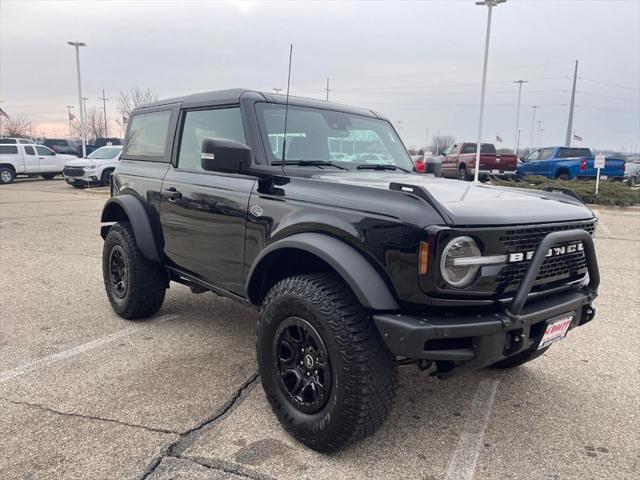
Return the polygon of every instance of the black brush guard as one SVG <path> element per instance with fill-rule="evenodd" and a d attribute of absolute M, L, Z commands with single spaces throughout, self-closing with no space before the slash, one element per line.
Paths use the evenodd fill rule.
<path fill-rule="evenodd" d="M 549 233 L 541 241 L 511 302 L 507 307 L 491 314 L 450 316 L 422 316 L 387 313 L 374 314 L 373 319 L 389 350 L 397 356 L 440 362 L 438 372 L 439 377 L 447 377 L 460 372 L 486 366 L 519 352 L 537 347 L 547 321 L 562 314 L 573 314 L 572 328 L 590 321 L 596 315 L 591 303 L 596 297 L 600 279 L 593 239 L 587 231 L 577 229 Z M 571 242 L 582 242 L 587 267 L 589 283 L 574 289 L 533 301 L 527 301 L 532 288 L 549 250 L 555 245 Z"/>

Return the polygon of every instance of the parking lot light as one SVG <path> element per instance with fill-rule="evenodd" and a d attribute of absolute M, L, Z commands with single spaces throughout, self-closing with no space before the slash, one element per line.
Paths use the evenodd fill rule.
<path fill-rule="evenodd" d="M 479 118 L 478 137 L 476 154 L 474 177 L 474 182 L 479 182 L 480 156 L 481 152 L 482 132 L 485 96 L 486 90 L 486 81 L 489 47 L 492 9 L 493 7 L 506 2 L 506 0 L 484 0 L 482 1 L 475 1 L 476 5 L 484 6 L 488 6 L 487 27 L 485 41 L 485 46 L 483 68 L 483 72 L 481 92 L 481 100 Z"/>
<path fill-rule="evenodd" d="M 82 152 L 83 158 L 86 157 L 86 137 L 85 118 L 83 106 L 83 100 L 81 82 L 79 47 L 87 46 L 82 42 L 76 41 L 74 42 L 68 41 L 67 44 L 75 47 L 76 55 L 77 76 L 78 88 L 79 105 L 80 115 L 80 122 L 82 145 Z"/>

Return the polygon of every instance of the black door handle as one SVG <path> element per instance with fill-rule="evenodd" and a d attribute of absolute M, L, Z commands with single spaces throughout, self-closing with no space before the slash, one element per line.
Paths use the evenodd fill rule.
<path fill-rule="evenodd" d="M 182 198 L 182 194 L 173 187 L 170 187 L 162 192 L 162 197 L 170 201 L 174 201 Z"/>

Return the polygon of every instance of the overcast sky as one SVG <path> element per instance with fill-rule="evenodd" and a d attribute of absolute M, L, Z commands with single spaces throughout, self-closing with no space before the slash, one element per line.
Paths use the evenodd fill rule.
<path fill-rule="evenodd" d="M 236 87 L 262 89 L 285 88 L 289 43 L 294 44 L 291 94 L 323 98 L 326 77 L 330 77 L 330 100 L 376 109 L 394 122 L 407 145 L 424 145 L 426 132 L 454 135 L 460 141 L 475 141 L 477 133 L 483 48 L 487 11 L 470 0 L 397 2 L 286 2 L 112 1 L 42 2 L 0 0 L 0 107 L 10 115 L 24 115 L 32 121 L 37 133 L 62 136 L 68 133 L 65 105 L 78 103 L 74 50 L 65 41 L 80 40 L 89 45 L 81 50 L 83 88 L 89 106 L 99 106 L 101 93 L 105 88 L 109 117 L 116 120 L 118 92 L 137 86 L 154 90 L 163 98 L 204 91 Z M 517 88 L 513 80 L 524 79 L 521 121 L 521 147 L 531 144 L 532 105 L 539 105 L 536 119 L 542 121 L 542 143 L 548 145 L 564 143 L 574 60 L 580 60 L 574 131 L 584 139 L 582 145 L 600 148 L 640 148 L 640 1 L 510 0 L 494 9 L 492 27 L 483 141 L 494 141 L 497 133 L 509 149 L 514 146 Z"/>

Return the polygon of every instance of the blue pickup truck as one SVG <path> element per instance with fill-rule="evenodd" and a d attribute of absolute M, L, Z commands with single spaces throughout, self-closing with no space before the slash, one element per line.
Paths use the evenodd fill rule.
<path fill-rule="evenodd" d="M 588 148 L 564 147 L 546 147 L 533 151 L 518 164 L 517 172 L 519 176 L 536 175 L 554 179 L 568 180 L 573 179 L 595 179 L 597 171 L 594 167 L 594 157 L 592 151 Z M 624 179 L 625 159 L 606 157 L 605 166 L 601 171 L 601 179 L 620 180 Z"/>

